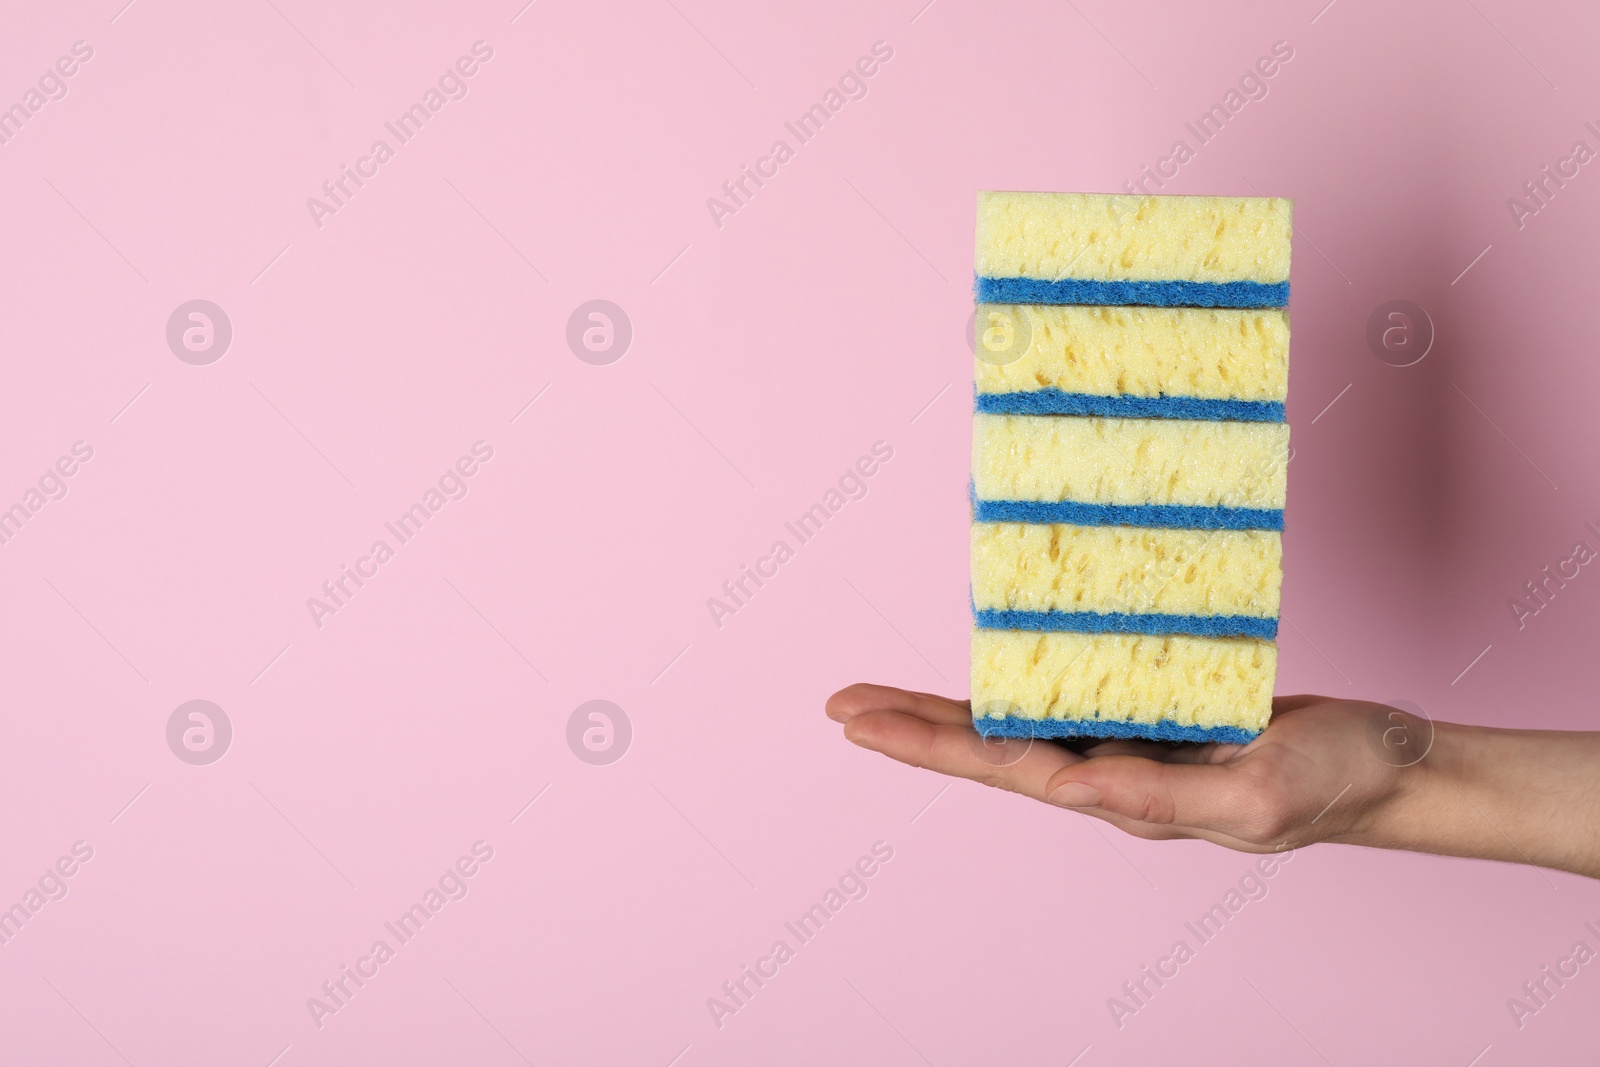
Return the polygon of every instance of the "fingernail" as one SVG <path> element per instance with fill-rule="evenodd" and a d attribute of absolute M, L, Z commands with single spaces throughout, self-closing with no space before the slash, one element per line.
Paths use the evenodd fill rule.
<path fill-rule="evenodd" d="M 1050 803 L 1065 807 L 1098 807 L 1102 799 L 1100 791 L 1085 783 L 1069 781 L 1057 787 L 1048 797 Z"/>

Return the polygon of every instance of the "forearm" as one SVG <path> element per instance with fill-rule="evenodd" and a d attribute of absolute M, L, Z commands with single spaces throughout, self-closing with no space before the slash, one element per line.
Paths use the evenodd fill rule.
<path fill-rule="evenodd" d="M 1345 840 L 1374 846 L 1535 864 L 1600 878 L 1600 733 L 1506 730 L 1437 723 L 1432 747 L 1417 765 L 1396 770 L 1393 796 L 1374 810 L 1369 824 Z"/>

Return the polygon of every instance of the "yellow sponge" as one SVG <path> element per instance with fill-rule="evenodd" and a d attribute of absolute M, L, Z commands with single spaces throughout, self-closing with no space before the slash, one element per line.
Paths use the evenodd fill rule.
<path fill-rule="evenodd" d="M 978 193 L 975 271 L 980 278 L 1081 279 L 1116 281 L 1163 281 L 1287 283 L 1289 277 L 1292 201 L 1272 198 L 1121 195 L 993 191 Z"/>
<path fill-rule="evenodd" d="M 976 379 L 978 394 L 1029 393 L 1053 389 L 1069 394 L 1154 398 L 1166 396 L 1282 403 L 1287 393 L 1289 336 L 1288 314 L 1282 309 L 980 305 L 977 310 L 978 357 Z"/>
<path fill-rule="evenodd" d="M 979 415 L 975 415 L 972 468 L 974 493 L 978 501 L 1072 502 L 1111 505 L 1171 505 L 1282 510 L 1285 501 L 1288 426 L 1281 423 L 1053 416 Z"/>
<path fill-rule="evenodd" d="M 974 523 L 971 529 L 971 595 L 976 611 L 1047 612 L 1191 616 L 1244 616 L 1275 620 L 1279 612 L 1282 550 L 1279 532 L 1256 530 L 1202 530 L 1017 523 Z"/>
<path fill-rule="evenodd" d="M 1246 741 L 1264 728 L 1270 716 L 1277 648 L 1269 641 L 1257 639 L 975 630 L 972 635 L 971 692 L 975 727 L 987 734 L 1019 736 L 1141 736 L 1173 739 Z"/>

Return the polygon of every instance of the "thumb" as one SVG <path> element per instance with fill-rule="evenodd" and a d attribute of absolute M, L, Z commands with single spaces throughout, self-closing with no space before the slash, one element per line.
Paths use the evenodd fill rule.
<path fill-rule="evenodd" d="M 1283 829 L 1282 812 L 1287 806 L 1275 800 L 1260 779 L 1235 765 L 1166 763 L 1135 756 L 1108 754 L 1062 768 L 1046 782 L 1045 799 L 1062 806 L 1096 809 L 1144 823 L 1212 830 L 1245 840 L 1266 843 Z"/>

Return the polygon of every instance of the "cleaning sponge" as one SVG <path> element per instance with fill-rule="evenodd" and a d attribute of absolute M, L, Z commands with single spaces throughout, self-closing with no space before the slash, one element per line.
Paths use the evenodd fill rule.
<path fill-rule="evenodd" d="M 1137 304 L 1170 306 L 1277 307 L 1287 305 L 1291 231 L 1291 201 L 1263 198 L 1153 196 L 1020 192 L 979 193 L 976 250 L 977 295 L 980 302 L 1044 304 Z"/>
<path fill-rule="evenodd" d="M 1286 395 L 1289 334 L 1287 313 L 1281 309 L 1252 309 L 983 305 L 977 309 L 977 411 L 1006 414 L 1059 414 L 1283 421 Z"/>
<path fill-rule="evenodd" d="M 974 523 L 971 529 L 971 592 L 977 624 L 982 628 L 1268 637 L 1276 636 L 1281 574 L 1281 541 L 1279 533 L 1266 531 L 1155 529 L 1119 526 L 1080 526 L 1064 524 Z"/>
<path fill-rule="evenodd" d="M 1277 651 L 1271 642 L 1257 639 L 1030 632 L 978 629 L 972 638 L 972 703 L 975 728 L 986 735 L 1048 737 L 1091 736 L 1246 742 L 1263 728 L 1269 717 Z"/>
<path fill-rule="evenodd" d="M 1276 423 L 1054 416 L 979 415 L 974 422 L 972 471 L 976 516 L 981 521 L 1059 522 L 1201 528 L 1281 529 L 1286 486 L 1287 425 Z"/>

